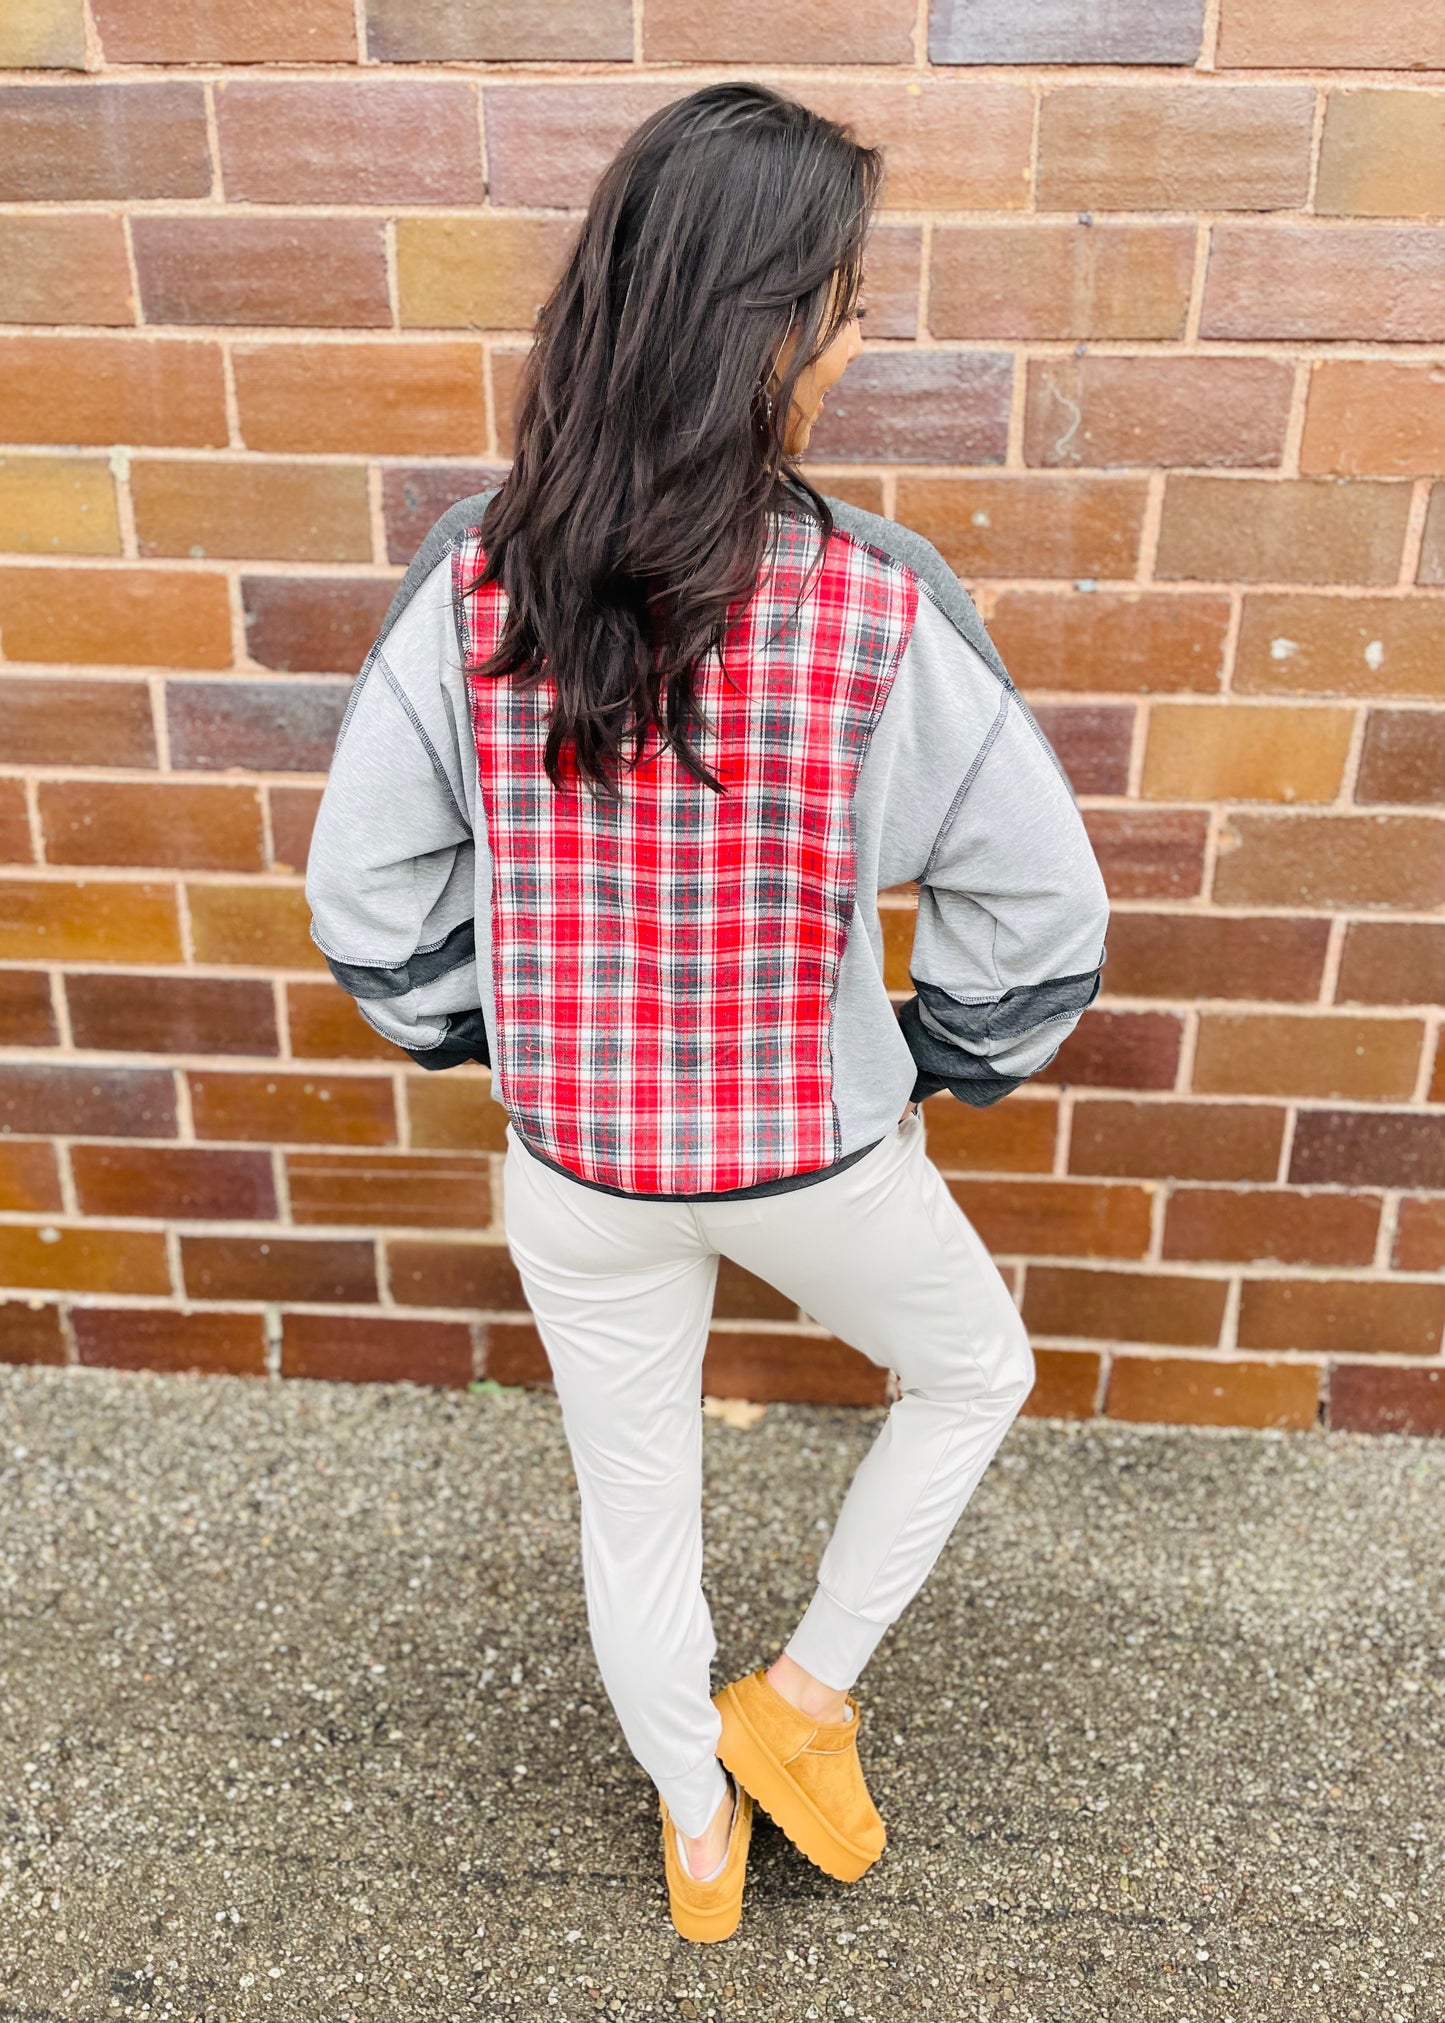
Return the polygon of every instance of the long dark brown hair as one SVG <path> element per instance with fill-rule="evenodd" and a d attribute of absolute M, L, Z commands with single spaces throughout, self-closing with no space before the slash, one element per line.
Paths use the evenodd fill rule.
<path fill-rule="evenodd" d="M 696 667 L 722 644 L 734 606 L 752 594 L 765 558 L 770 513 L 792 504 L 831 535 L 832 514 L 784 447 L 796 381 L 856 313 L 865 241 L 882 181 L 882 158 L 839 125 L 758 84 L 712 84 L 659 110 L 634 131 L 599 181 L 562 279 L 543 308 L 519 393 L 515 463 L 482 519 L 483 565 L 471 588 L 498 583 L 509 605 L 499 645 L 477 676 L 556 683 L 544 760 L 549 779 L 562 788 L 561 753 L 570 740 L 580 776 L 617 793 L 613 775 L 629 735 L 638 761 L 653 727 L 695 779 L 724 791 L 689 743 L 697 724 Z"/>

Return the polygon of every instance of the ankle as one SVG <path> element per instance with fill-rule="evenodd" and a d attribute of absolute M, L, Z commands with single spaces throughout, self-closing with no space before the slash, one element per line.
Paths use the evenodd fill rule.
<path fill-rule="evenodd" d="M 784 1651 L 765 1672 L 766 1681 L 778 1694 L 810 1719 L 826 1724 L 841 1723 L 851 1718 L 846 1691 L 826 1686 Z"/>

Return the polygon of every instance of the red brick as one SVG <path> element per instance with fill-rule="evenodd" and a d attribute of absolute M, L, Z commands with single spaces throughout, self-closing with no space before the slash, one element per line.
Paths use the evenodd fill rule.
<path fill-rule="evenodd" d="M 869 237 L 861 302 L 865 315 L 864 328 L 869 339 L 898 337 L 912 339 L 917 337 L 923 232 L 918 224 L 876 223 Z"/>
<path fill-rule="evenodd" d="M 166 1070 L 98 1068 L 66 1064 L 9 1064 L 0 1065 L 0 1132 L 26 1134 L 93 1135 L 152 1138 L 174 1136 L 176 1119 L 173 1077 Z"/>
<path fill-rule="evenodd" d="M 114 479 L 107 463 L 99 458 L 41 455 L 0 456 L 0 549 L 34 555 L 78 554 L 119 555 L 122 547 Z"/>
<path fill-rule="evenodd" d="M 190 1146 L 146 1147 L 76 1144 L 70 1154 L 80 1204 L 84 1214 L 165 1219 L 265 1221 L 274 1217 L 277 1209 L 270 1151 L 217 1150 Z"/>
<path fill-rule="evenodd" d="M 1105 976 L 1108 992 L 1124 997 L 1205 998 L 1241 998 L 1311 1002 L 1319 996 L 1330 923 L 1322 919 L 1259 918 L 1120 912 L 1113 915 L 1108 928 Z"/>
<path fill-rule="evenodd" d="M 864 510 L 882 514 L 884 504 L 883 481 L 881 473 L 874 475 L 856 472 L 833 472 L 826 475 L 819 473 L 816 480 L 826 495 L 860 507 Z"/>
<path fill-rule="evenodd" d="M 206 869 L 260 870 L 263 864 L 260 802 L 255 788 L 179 783 L 71 781 L 40 781 L 38 800 L 47 861 L 54 864 L 160 866 Z"/>
<path fill-rule="evenodd" d="M 1079 477 L 1034 474 L 1008 477 L 901 477 L 898 486 L 897 517 L 932 541 L 952 567 L 964 576 L 1133 578 L 1137 562 L 1146 493 L 1146 481 L 1132 477 Z"/>
<path fill-rule="evenodd" d="M 400 1305 L 427 1307 L 452 1307 L 496 1311 L 526 1311 L 527 1304 L 518 1273 L 505 1242 L 409 1242 L 393 1242 L 387 1246 L 387 1276 L 392 1299 Z"/>
<path fill-rule="evenodd" d="M 1202 810 L 1085 809 L 1084 822 L 1112 900 L 1145 898 L 1184 899 L 1197 896 L 1202 888 L 1208 817 Z"/>
<path fill-rule="evenodd" d="M 221 574 L 147 568 L 27 567 L 0 567 L 0 635 L 8 658 L 44 662 L 82 662 L 175 667 L 218 668 L 230 665 L 232 655 L 227 588 Z"/>
<path fill-rule="evenodd" d="M 886 1401 L 887 1373 L 857 1350 L 832 1337 L 820 1337 L 786 1331 L 712 1329 L 703 1361 L 701 1385 L 703 1395 L 750 1398 L 754 1400 L 877 1407 Z M 488 1329 L 489 1348 L 495 1329 Z"/>
<path fill-rule="evenodd" d="M 715 1290 L 714 1315 L 716 1319 L 796 1322 L 801 1311 L 797 1304 L 780 1291 L 728 1258 L 720 1258 Z"/>
<path fill-rule="evenodd" d="M 1445 230 L 1438 226 L 1398 227 L 1373 225 L 1229 224 L 1214 226 L 1200 332 L 1206 338 L 1342 340 L 1359 338 L 1375 342 L 1432 342 L 1445 336 Z"/>
<path fill-rule="evenodd" d="M 1207 705 L 1162 703 L 1151 710 L 1140 790 L 1144 799 L 1175 801 L 1234 801 L 1331 802 L 1341 789 L 1355 724 L 1353 710 L 1229 703 Z"/>
<path fill-rule="evenodd" d="M 484 197 L 475 88 L 465 80 L 332 79 L 218 82 L 215 91 L 221 169 L 226 195 L 231 202 L 299 204 L 472 204 Z"/>
<path fill-rule="evenodd" d="M 1094 1417 L 1102 1359 L 1097 1353 L 1072 1349 L 1036 1348 L 1032 1351 L 1037 1376 L 1035 1384 L 1022 1408 L 1023 1416 L 1075 1420 Z"/>
<path fill-rule="evenodd" d="M 1417 580 L 1423 585 L 1445 585 L 1445 484 L 1437 484 L 1432 488 L 1426 518 Z M 1431 613 L 1427 605 L 1421 617 L 1438 619 L 1438 613 Z"/>
<path fill-rule="evenodd" d="M 1400 1202 L 1391 1262 L 1396 1270 L 1415 1272 L 1445 1272 L 1445 1198 L 1428 1199 L 1407 1197 Z"/>
<path fill-rule="evenodd" d="M 1072 703 L 1038 705 L 1033 713 L 1069 777 L 1076 794 L 1123 796 L 1127 787 L 1129 760 L 1136 714 L 1133 706 L 1104 706 Z"/>
<path fill-rule="evenodd" d="M 1313 209 L 1322 214 L 1389 217 L 1445 215 L 1445 94 L 1417 90 L 1337 89 L 1328 95 Z"/>
<path fill-rule="evenodd" d="M 433 525 L 449 507 L 464 498 L 495 487 L 504 475 L 504 466 L 484 465 L 461 465 L 389 467 L 382 472 L 382 493 L 387 545 L 387 559 L 393 563 L 408 564 Z"/>
<path fill-rule="evenodd" d="M 424 1073 L 408 1075 L 404 1084 L 410 1123 L 410 1141 L 415 1147 L 445 1150 L 501 1152 L 506 1150 L 505 1130 L 508 1119 L 506 1110 L 493 1099 L 490 1073 L 483 1069 L 459 1069 L 440 1075 Z"/>
<path fill-rule="evenodd" d="M 398 1066 L 404 1058 L 399 1049 L 364 1021 L 355 1000 L 330 981 L 316 984 L 288 983 L 286 987 L 290 1050 L 296 1057 L 327 1059 L 376 1059 Z"/>
<path fill-rule="evenodd" d="M 0 218 L 0 285 L 8 323 L 130 325 L 136 320 L 122 221 L 116 214 L 17 213 Z"/>
<path fill-rule="evenodd" d="M 1041 104 L 1037 179 L 1039 207 L 1048 210 L 1259 210 L 1302 207 L 1307 197 L 1315 100 L 1313 91 L 1304 85 L 1193 87 L 1090 83 L 1061 86 L 1046 92 Z"/>
<path fill-rule="evenodd" d="M 1355 792 L 1357 803 L 1384 802 L 1430 806 L 1445 802 L 1445 711 L 1409 710 L 1372 710 L 1369 714 Z"/>
<path fill-rule="evenodd" d="M 383 1077 L 309 1075 L 257 1072 L 192 1072 L 188 1076 L 196 1134 L 199 1139 L 224 1139 L 301 1144 L 387 1145 L 396 1142 L 391 1082 Z"/>
<path fill-rule="evenodd" d="M 577 235 L 576 219 L 503 212 L 485 212 L 464 216 L 405 216 L 396 221 L 397 286 L 401 326 L 531 331 L 540 309 L 558 281 Z"/>
<path fill-rule="evenodd" d="M 1385 1354 L 1433 1356 L 1439 1353 L 1445 1321 L 1445 1285 L 1370 1281 L 1275 1279 L 1244 1282 L 1239 1321 L 1240 1346 L 1271 1351 L 1290 1350 L 1343 1355 Z"/>
<path fill-rule="evenodd" d="M 1373 9 L 1362 8 L 1353 0 L 1226 0 L 1221 16 L 1217 61 L 1223 67 L 1394 68 L 1445 67 L 1445 27 L 1433 0 L 1392 0 L 1390 5 Z"/>
<path fill-rule="evenodd" d="M 286 1164 L 293 1220 L 301 1225 L 342 1225 L 485 1229 L 493 1222 L 489 1161 L 481 1157 L 391 1155 L 366 1158 L 317 1154 L 287 1154 Z"/>
<path fill-rule="evenodd" d="M 643 16 L 643 57 L 646 62 L 683 63 L 912 64 L 912 35 L 917 13 L 911 0 L 864 0 L 864 4 L 841 11 L 831 0 L 798 0 L 781 11 L 768 0 L 649 0 Z M 606 52 L 631 57 L 630 34 L 624 48 Z"/>
<path fill-rule="evenodd" d="M 260 1237 L 190 1235 L 180 1238 L 182 1269 L 187 1297 L 210 1301 L 233 1300 L 330 1304 L 368 1304 L 377 1300 L 375 1247 L 371 1242 Z"/>
<path fill-rule="evenodd" d="M 1108 357 L 1033 360 L 1029 365 L 1024 457 L 1031 466 L 1092 467 L 1124 465 L 1207 466 L 1269 466 L 1281 461 L 1292 391 L 1293 366 L 1281 360 L 1252 358 Z"/>
<path fill-rule="evenodd" d="M 124 1294 L 168 1294 L 171 1288 L 164 1236 L 159 1232 L 111 1230 L 94 1225 L 78 1228 L 49 1225 L 33 1227 L 0 1224 L 0 1284 L 19 1289 L 41 1288 Z"/>
<path fill-rule="evenodd" d="M 1420 1435 L 1445 1434 L 1445 1370 L 1342 1364 L 1332 1371 L 1329 1388 L 1329 1424 L 1333 1429 L 1366 1433 L 1398 1433 Z"/>
<path fill-rule="evenodd" d="M 1180 1187 L 1174 1190 L 1168 1203 L 1161 1253 L 1165 1259 L 1253 1263 L 1270 1261 L 1300 1265 L 1371 1264 L 1379 1226 L 1381 1201 L 1378 1195 L 1294 1191 L 1276 1188 L 1221 1189 Z"/>
<path fill-rule="evenodd" d="M 931 9 L 928 51 L 932 63 L 1193 65 L 1201 52 L 1205 9 L 1202 0 L 1117 0 L 1105 10 L 1077 0 L 1038 0 L 1024 8 L 1012 0 L 968 0 L 962 5 L 945 2 Z"/>
<path fill-rule="evenodd" d="M 190 1372 L 258 1376 L 265 1375 L 265 1344 L 261 1314 L 205 1312 L 187 1314 L 168 1310 L 75 1308 L 71 1314 L 78 1360 L 82 1365 L 169 1373 Z"/>
<path fill-rule="evenodd" d="M 267 789 L 273 841 L 273 869 L 301 873 L 305 871 L 312 834 L 322 792 L 319 788 L 273 784 Z"/>
<path fill-rule="evenodd" d="M 890 209 L 1021 210 L 1028 202 L 1033 120 L 1032 94 L 1024 85 L 1008 81 L 923 76 L 916 82 L 857 82 L 809 75 L 790 83 L 795 94 L 824 115 L 855 126 L 860 141 L 885 147 L 888 177 L 884 200 Z M 630 133 L 652 111 L 681 95 L 676 81 L 659 77 L 637 85 L 607 82 L 498 88 L 483 91 L 490 199 L 497 206 L 580 208 L 586 205 L 598 176 Z"/>
<path fill-rule="evenodd" d="M 190 885 L 186 888 L 196 960 L 208 963 L 230 963 L 263 968 L 323 968 L 325 960 L 309 934 L 311 911 L 301 886 L 277 886 L 250 883 Z"/>
<path fill-rule="evenodd" d="M 62 1365 L 68 1359 L 58 1306 L 17 1300 L 0 1300 L 0 1363 Z"/>
<path fill-rule="evenodd" d="M 488 368 L 492 390 L 492 406 L 496 421 L 496 443 L 500 455 L 510 458 L 515 453 L 515 419 L 523 369 L 528 353 L 493 346 L 488 357 Z"/>
<path fill-rule="evenodd" d="M 1445 367 L 1368 361 L 1316 362 L 1311 373 L 1305 429 L 1300 455 L 1301 471 L 1383 476 L 1430 475 L 1445 466 Z"/>
<path fill-rule="evenodd" d="M 1318 1419 L 1320 1373 L 1316 1366 L 1237 1361 L 1223 1362 L 1181 1357 L 1159 1358 L 1119 1356 L 1112 1362 L 1105 1408 L 1109 1417 L 1120 1420 L 1179 1424 L 1306 1429 Z"/>
<path fill-rule="evenodd" d="M 323 773 L 328 769 L 351 687 L 346 681 L 230 681 L 167 683 L 166 706 L 172 765 L 198 770 L 245 769 Z"/>
<path fill-rule="evenodd" d="M 394 579 L 369 577 L 241 576 L 241 590 L 248 654 L 257 664 L 282 671 L 341 672 L 355 675 L 373 644 L 397 587 Z"/>
<path fill-rule="evenodd" d="M 204 91 L 199 83 L 169 81 L 0 87 L 0 202 L 47 202 L 126 198 L 195 198 L 210 195 L 212 177 L 207 136 Z"/>
<path fill-rule="evenodd" d="M 1346 1098 L 1362 1101 L 1407 1100 L 1414 1086 L 1424 1034 L 1423 1023 L 1412 1019 L 1359 1018 L 1342 1015 L 1260 1014 L 1208 1012 L 1201 1015 L 1194 1068 L 1194 1088 L 1201 1093 L 1248 1094 Z"/>
<path fill-rule="evenodd" d="M 1313 479 L 1277 481 L 1205 476 L 1171 476 L 1167 483 L 1155 573 L 1164 578 L 1319 583 L 1393 583 L 1398 575 L 1410 503 L 1410 487 L 1399 483 Z"/>
<path fill-rule="evenodd" d="M 47 880 L 0 879 L 0 960 L 163 963 L 179 961 L 182 954 L 174 890 L 169 885 Z"/>
<path fill-rule="evenodd" d="M 1335 996 L 1337 1002 L 1438 1004 L 1445 1001 L 1445 924 L 1374 922 L 1355 922 L 1347 924 Z"/>
<path fill-rule="evenodd" d="M 63 1205 L 55 1148 L 49 1143 L 0 1137 L 0 1208 L 9 1213 L 30 1213 L 61 1212 Z"/>
<path fill-rule="evenodd" d="M 242 436 L 249 449 L 304 453 L 352 453 L 382 455 L 481 452 L 488 446 L 480 344 L 466 341 L 408 339 L 399 343 L 276 342 L 235 345 L 233 356 Z"/>
<path fill-rule="evenodd" d="M 1107 1257 L 1142 1257 L 1148 1245 L 1151 1190 L 1140 1186 L 1108 1186 L 1066 1181 L 1017 1179 L 1012 1181 L 952 1181 L 949 1188 L 987 1245 L 993 1252 L 1011 1255 L 1077 1255 Z"/>
<path fill-rule="evenodd" d="M 1069 1156 L 1070 1173 L 1113 1177 L 1212 1180 L 1274 1180 L 1278 1168 L 1285 1116 L 1284 1108 L 1262 1104 L 1083 1100 L 1074 1105 Z"/>
<path fill-rule="evenodd" d="M 1439 648 L 1445 605 L 1427 599 L 1255 594 L 1246 596 L 1233 685 L 1244 692 L 1445 697 L 1445 659 Z"/>
<path fill-rule="evenodd" d="M 357 59 L 353 0 L 230 0 L 230 5 L 195 4 L 195 0 L 93 0 L 93 10 L 107 63 L 266 63 L 349 62 Z"/>
<path fill-rule="evenodd" d="M 82 70 L 85 66 L 85 21 L 82 0 L 25 0 L 25 4 L 14 7 L 0 21 L 0 68 L 52 68 Z"/>
<path fill-rule="evenodd" d="M 228 441 L 221 348 L 210 340 L 153 337 L 25 335 L 0 339 L 0 410 L 6 439 L 12 443 L 152 445 L 182 447 L 223 447 Z"/>
<path fill-rule="evenodd" d="M 1319 1110 L 1302 1112 L 1297 1121 L 1288 1178 L 1298 1184 L 1331 1184 L 1445 1190 L 1445 1119 L 1432 1114 Z"/>
<path fill-rule="evenodd" d="M 83 1049 L 148 1053 L 272 1055 L 279 1049 L 271 984 L 260 979 L 232 980 L 192 976 L 135 976 L 81 973 L 68 975 L 65 987 L 75 1044 Z"/>
<path fill-rule="evenodd" d="M 0 780 L 0 862 L 8 864 L 27 864 L 35 861 L 23 782 L 19 780 Z"/>
<path fill-rule="evenodd" d="M 284 1316 L 281 1361 L 282 1376 L 347 1381 L 411 1382 L 428 1386 L 463 1387 L 473 1379 L 473 1352 L 470 1330 L 461 1323 L 289 1313 Z"/>
<path fill-rule="evenodd" d="M 132 237 L 141 296 L 147 324 L 391 326 L 382 222 L 366 218 L 231 216 L 168 216 L 139 214 L 132 221 Z"/>
<path fill-rule="evenodd" d="M 1014 676 L 1024 688 L 1049 691 L 1176 692 L 1216 693 L 1221 684 L 1230 610 L 1226 596 L 1192 592 L 1163 595 L 1135 592 L 1003 591 L 997 595 L 989 623 L 990 634 Z"/>
<path fill-rule="evenodd" d="M 810 438 L 809 459 L 895 463 L 1000 464 L 1006 454 L 1013 365 L 1008 354 L 926 350 L 868 353 L 853 363 L 827 396 L 827 405 Z"/>
<path fill-rule="evenodd" d="M 489 1322 L 483 1330 L 483 1367 L 488 1378 L 506 1385 L 550 1385 L 553 1380 L 550 1365 L 534 1322 Z"/>
<path fill-rule="evenodd" d="M 1044 1335 L 1213 1347 L 1219 1340 L 1228 1290 L 1227 1281 L 1185 1276 L 1034 1266 L 1027 1271 L 1023 1313 L 1028 1328 Z"/>
<path fill-rule="evenodd" d="M 929 1134 L 929 1157 L 942 1173 L 1052 1173 L 1058 1130 L 1058 1101 L 1044 1092 L 1021 1092 L 1007 1106 L 997 1102 L 980 1112 L 950 1096 L 934 1096 L 922 1107 Z"/>
<path fill-rule="evenodd" d="M 1078 1026 L 1064 1041 L 1053 1061 L 1037 1072 L 1039 1082 L 1135 1089 L 1168 1089 L 1175 1086 L 1184 1021 L 1172 1013 L 1086 1010 Z"/>
<path fill-rule="evenodd" d="M 558 62 L 631 58 L 633 43 L 631 0 L 552 0 L 544 7 L 518 7 L 505 0 L 367 0 L 368 50 L 373 62 L 478 60 Z"/>
<path fill-rule="evenodd" d="M 157 764 L 149 688 L 143 681 L 101 681 L 71 677 L 24 679 L 6 673 L 4 687 L 5 705 L 0 714 L 0 761 L 14 765 L 61 765 L 149 768 Z"/>
<path fill-rule="evenodd" d="M 1188 224 L 1081 224 L 1032 220 L 1018 223 L 935 225 L 932 241 L 928 318 L 933 335 L 946 338 L 1118 339 L 1175 339 L 1183 336 L 1195 253 L 1195 230 Z"/>
<path fill-rule="evenodd" d="M 0 1032 L 8 1046 L 51 1046 L 59 1043 L 48 975 L 42 972 L 0 970 Z"/>
<path fill-rule="evenodd" d="M 370 561 L 372 549 L 365 466 L 272 462 L 254 458 L 221 462 L 143 458 L 131 462 L 131 486 L 139 551 L 143 555 L 177 555 L 245 559 L 265 558 L 331 563 Z"/>
<path fill-rule="evenodd" d="M 1219 904 L 1238 905 L 1428 909 L 1445 902 L 1445 853 L 1440 822 L 1424 816 L 1275 814 L 1232 812 L 1221 834 L 1213 897 Z"/>

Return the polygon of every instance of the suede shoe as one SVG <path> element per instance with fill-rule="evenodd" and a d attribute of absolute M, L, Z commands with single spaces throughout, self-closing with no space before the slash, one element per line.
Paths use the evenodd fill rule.
<path fill-rule="evenodd" d="M 716 1751 L 724 1764 L 802 1853 L 837 1881 L 856 1881 L 878 1858 L 887 1843 L 886 1829 L 867 1789 L 857 1750 L 861 1715 L 854 1695 L 846 1695 L 853 1717 L 842 1723 L 819 1723 L 796 1708 L 772 1687 L 763 1666 L 713 1695 L 722 1723 Z"/>
<path fill-rule="evenodd" d="M 753 1816 L 752 1796 L 734 1779 L 735 1807 L 724 1865 L 718 1875 L 707 1881 L 698 1881 L 686 1870 L 666 1802 L 659 1793 L 665 1869 L 672 1920 L 679 1935 L 695 1942 L 716 1942 L 732 1936 L 740 1923 Z"/>

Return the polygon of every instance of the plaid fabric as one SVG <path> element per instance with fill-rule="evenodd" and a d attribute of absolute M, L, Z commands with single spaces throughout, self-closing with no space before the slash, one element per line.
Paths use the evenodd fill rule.
<path fill-rule="evenodd" d="M 640 764 L 621 776 L 622 802 L 551 786 L 541 763 L 554 687 L 473 678 L 468 683 L 493 868 L 493 1067 L 499 1094 L 522 1137 L 580 1178 L 638 1193 L 711 1193 L 816 1170 L 841 1157 L 830 1049 L 831 1002 L 855 900 L 851 801 L 858 770 L 913 626 L 918 588 L 910 570 L 838 533 L 800 610 L 794 609 L 818 540 L 814 525 L 789 514 L 776 518 L 758 590 L 736 614 L 721 655 L 698 674 L 704 725 L 694 745 L 728 791 L 723 796 L 692 779 L 652 729 Z M 465 596 L 481 560 L 475 528 L 454 544 L 454 587 L 467 668 L 476 669 L 496 646 L 506 600 L 495 585 Z"/>

